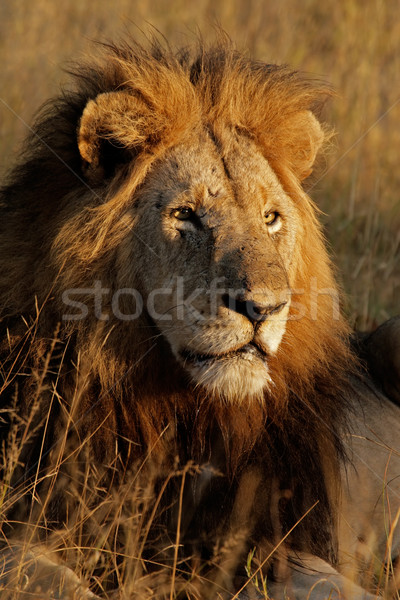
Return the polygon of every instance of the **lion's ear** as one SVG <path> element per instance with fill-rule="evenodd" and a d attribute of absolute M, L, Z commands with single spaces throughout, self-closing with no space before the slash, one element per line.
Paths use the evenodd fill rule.
<path fill-rule="evenodd" d="M 95 99 L 89 100 L 82 114 L 78 129 L 78 145 L 80 154 L 83 161 L 83 170 L 88 179 L 94 182 L 98 182 L 114 174 L 115 170 L 119 165 L 127 162 L 137 155 L 148 136 L 149 129 L 146 116 L 149 112 L 148 107 L 139 99 L 124 91 L 118 91 L 99 94 Z"/>
<path fill-rule="evenodd" d="M 298 112 L 287 119 L 285 123 L 285 134 L 282 141 L 286 156 L 289 162 L 291 168 L 302 181 L 311 174 L 313 165 L 317 154 L 323 143 L 325 135 L 320 123 L 311 111 L 306 110 Z"/>

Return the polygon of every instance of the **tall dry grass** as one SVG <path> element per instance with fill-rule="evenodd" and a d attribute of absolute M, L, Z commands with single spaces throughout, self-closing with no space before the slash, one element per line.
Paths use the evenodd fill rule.
<path fill-rule="evenodd" d="M 201 467 L 191 462 L 180 466 L 178 456 L 172 466 L 154 458 L 151 452 L 127 472 L 118 454 L 111 464 L 94 463 L 90 449 L 91 435 L 85 437 L 76 415 L 82 392 L 78 387 L 69 407 L 49 383 L 55 375 L 53 362 L 60 363 L 54 340 L 44 359 L 43 369 L 33 372 L 32 400 L 30 409 L 25 411 L 18 408 L 18 387 L 11 407 L 0 406 L 0 430 L 7 420 L 8 435 L 0 443 L 0 600 L 176 600 L 237 599 L 230 592 L 235 571 L 242 563 L 247 531 L 243 523 L 216 538 L 214 551 L 209 560 L 182 558 L 180 537 L 181 525 L 185 518 L 184 491 L 204 469 L 209 473 L 212 469 L 208 466 Z M 253 551 L 247 561 L 248 578 L 239 583 L 244 589 L 261 590 L 262 598 L 269 599 L 259 562 Z M 166 529 L 175 510 L 171 487 L 178 492 L 176 533 Z M 58 422 L 58 434 L 52 435 L 55 418 Z M 6 382 L 0 389 L 0 397 L 7 386 Z M 202 485 L 200 476 L 195 485 Z"/>
<path fill-rule="evenodd" d="M 369 327 L 400 311 L 400 68 L 400 6 L 398 0 L 348 0 L 344 1 L 292 0 L 198 0 L 192 3 L 181 0 L 99 0 L 71 0 L 60 5 L 52 0 L 39 0 L 35 2 L 6 0 L 0 4 L 0 52 L 2 68 L 0 74 L 0 147 L 0 167 L 2 171 L 9 166 L 34 112 L 45 99 L 59 90 L 60 82 L 67 80 L 62 68 L 71 59 L 93 50 L 91 40 L 120 37 L 127 29 L 140 37 L 140 29 L 148 30 L 148 22 L 159 30 L 175 45 L 192 43 L 199 30 L 205 39 L 213 39 L 213 26 L 218 22 L 237 43 L 240 48 L 247 48 L 254 57 L 270 62 L 286 63 L 327 79 L 337 90 L 338 96 L 327 109 L 325 118 L 334 124 L 338 133 L 336 147 L 311 192 L 324 213 L 327 233 L 349 300 L 347 309 L 352 322 L 361 329 Z"/>

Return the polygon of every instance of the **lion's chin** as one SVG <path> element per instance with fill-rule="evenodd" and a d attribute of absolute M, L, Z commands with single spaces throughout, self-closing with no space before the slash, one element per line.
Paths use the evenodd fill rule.
<path fill-rule="evenodd" d="M 238 351 L 219 356 L 197 355 L 191 352 L 184 353 L 185 367 L 195 382 L 213 395 L 218 396 L 229 402 L 240 403 L 245 399 L 254 399 L 262 401 L 264 397 L 264 391 L 271 383 L 266 357 L 261 354 L 254 346 L 249 344 Z"/>

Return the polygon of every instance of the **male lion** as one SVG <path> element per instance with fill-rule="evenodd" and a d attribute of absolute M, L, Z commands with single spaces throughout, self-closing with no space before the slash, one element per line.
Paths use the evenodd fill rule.
<path fill-rule="evenodd" d="M 377 360 L 369 360 L 375 384 L 350 346 L 350 330 L 340 313 L 339 296 L 314 206 L 302 186 L 329 131 L 317 120 L 329 89 L 284 67 L 253 62 L 225 43 L 201 50 L 195 60 L 187 50 L 175 54 L 155 43 L 147 50 L 134 43 L 106 46 L 102 58 L 77 70 L 75 87 L 45 107 L 32 132 L 22 158 L 2 189 L 0 226 L 2 362 L 3 533 L 5 565 L 19 562 L 0 582 L 13 593 L 30 594 L 42 585 L 42 593 L 77 594 L 84 577 L 99 596 L 119 589 L 124 597 L 245 598 L 268 593 L 270 598 L 372 597 L 357 585 L 383 587 L 376 564 L 392 569 L 400 540 L 397 529 L 400 465 L 396 423 L 400 423 L 400 409 L 382 394 L 381 386 L 396 398 L 398 375 L 395 365 L 390 372 L 390 388 Z M 58 552 L 64 566 L 54 567 L 56 582 L 31 578 L 29 567 L 43 549 Z M 382 335 L 354 342 L 363 361 L 391 340 L 395 348 L 399 321 L 393 321 Z M 48 555 L 39 562 L 38 573 L 48 572 Z"/>

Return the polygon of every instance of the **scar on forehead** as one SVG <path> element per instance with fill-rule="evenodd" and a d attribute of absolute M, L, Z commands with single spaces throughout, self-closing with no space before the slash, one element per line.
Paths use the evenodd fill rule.
<path fill-rule="evenodd" d="M 199 204 L 203 203 L 207 197 L 215 198 L 219 196 L 221 192 L 220 188 L 217 186 L 208 187 L 206 184 L 198 184 L 193 188 L 193 193 L 196 203 Z"/>

